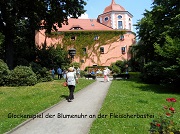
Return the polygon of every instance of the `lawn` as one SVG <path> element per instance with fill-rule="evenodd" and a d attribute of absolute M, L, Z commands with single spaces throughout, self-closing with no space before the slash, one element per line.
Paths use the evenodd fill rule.
<path fill-rule="evenodd" d="M 177 121 L 175 122 L 180 123 L 180 96 L 178 93 L 174 93 L 167 91 L 166 87 L 162 87 L 157 85 L 144 84 L 140 82 L 136 79 L 131 78 L 130 80 L 114 80 L 111 85 L 109 90 L 102 107 L 100 110 L 98 114 L 100 115 L 107 115 L 105 119 L 101 117 L 96 119 L 93 123 L 89 133 L 92 134 L 110 134 L 108 133 L 115 134 L 150 134 L 149 130 L 150 128 L 150 123 L 154 118 L 158 117 L 158 115 L 163 113 L 163 106 L 167 104 L 166 99 L 172 97 L 177 99 L 177 102 L 173 103 L 176 111 L 175 115 L 173 118 Z M 143 115 L 149 115 L 149 117 L 143 118 L 138 118 L 137 116 L 133 116 L 136 118 L 129 118 L 132 115 L 138 115 L 136 114 Z M 120 116 L 114 116 L 114 114 Z M 152 118 L 150 117 L 152 114 Z M 128 118 L 124 118 L 124 117 L 128 117 Z"/>
<path fill-rule="evenodd" d="M 17 118 L 8 118 L 8 114 L 10 113 L 17 114 L 36 114 L 59 102 L 64 99 L 66 98 L 69 93 L 68 89 L 67 87 L 63 87 L 62 84 L 64 80 L 56 80 L 49 82 L 39 83 L 34 86 L 11 87 L 0 87 L 0 134 L 5 133 L 5 132 L 10 130 L 19 124 L 26 120 L 27 119 Z M 76 92 L 82 89 L 88 85 L 94 82 L 94 80 L 91 80 L 79 79 L 79 83 L 76 88 L 75 92 Z"/>

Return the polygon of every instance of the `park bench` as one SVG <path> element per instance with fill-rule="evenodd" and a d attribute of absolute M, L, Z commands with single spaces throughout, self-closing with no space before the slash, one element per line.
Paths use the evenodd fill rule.
<path fill-rule="evenodd" d="M 130 75 L 128 74 L 116 74 L 118 75 L 113 75 L 113 79 L 119 78 L 128 79 L 130 78 Z"/>
<path fill-rule="evenodd" d="M 88 78 L 96 79 L 96 75 L 86 74 L 85 73 L 84 77 L 90 79 Z"/>

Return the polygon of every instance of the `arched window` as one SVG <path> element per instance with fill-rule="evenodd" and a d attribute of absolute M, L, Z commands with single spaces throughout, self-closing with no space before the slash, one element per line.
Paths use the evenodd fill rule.
<path fill-rule="evenodd" d="M 120 15 L 118 15 L 118 19 L 122 19 L 122 16 Z"/>

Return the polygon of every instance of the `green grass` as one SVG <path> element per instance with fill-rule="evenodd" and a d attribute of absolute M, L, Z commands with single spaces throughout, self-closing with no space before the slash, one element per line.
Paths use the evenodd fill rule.
<path fill-rule="evenodd" d="M 11 87 L 0 87 L 0 134 L 10 130 L 19 124 L 26 120 L 27 119 L 15 118 L 8 118 L 8 114 L 10 113 L 17 114 L 36 114 L 59 102 L 69 95 L 69 91 L 67 87 L 63 87 L 62 84 L 65 80 L 55 80 L 51 82 L 39 83 L 34 86 Z M 77 84 L 75 91 L 76 92 L 80 90 L 90 84 L 94 82 L 94 80 L 91 80 L 79 79 L 79 84 Z"/>
<path fill-rule="evenodd" d="M 123 114 L 128 115 L 142 114 L 142 115 L 146 114 L 153 115 L 156 117 L 160 114 L 163 113 L 163 106 L 167 104 L 166 102 L 166 98 L 168 98 L 173 97 L 177 99 L 177 101 L 174 105 L 174 106 L 177 110 L 175 115 L 174 118 L 177 122 L 180 122 L 180 95 L 178 94 L 168 92 L 166 88 L 156 85 L 144 84 L 140 82 L 135 79 L 135 74 L 132 74 L 134 77 L 129 80 L 114 80 L 111 85 L 109 90 L 99 114 L 102 114 L 107 115 L 106 118 L 97 118 L 93 123 L 89 133 L 92 134 L 110 134 L 108 133 L 115 134 L 149 134 L 150 122 L 154 119 L 152 118 L 113 118 L 115 117 L 110 118 L 110 113 L 113 113 L 121 115 Z"/>

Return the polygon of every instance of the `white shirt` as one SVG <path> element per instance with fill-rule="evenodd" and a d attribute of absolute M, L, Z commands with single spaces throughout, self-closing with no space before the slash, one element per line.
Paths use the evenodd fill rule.
<path fill-rule="evenodd" d="M 73 72 L 68 72 L 66 76 L 66 80 L 68 85 L 74 85 L 75 86 L 76 85 L 76 81 L 77 77 L 75 73 Z"/>
<path fill-rule="evenodd" d="M 105 69 L 103 72 L 104 75 L 107 75 L 108 73 L 107 69 L 106 71 Z"/>

